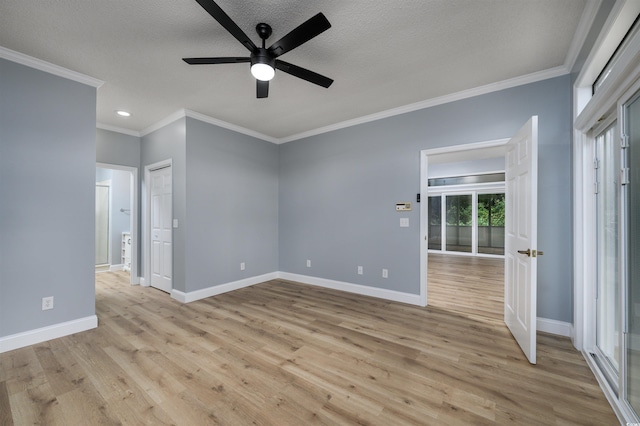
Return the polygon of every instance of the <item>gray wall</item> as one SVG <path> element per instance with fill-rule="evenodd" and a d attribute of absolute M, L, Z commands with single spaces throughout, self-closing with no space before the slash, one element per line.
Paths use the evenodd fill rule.
<path fill-rule="evenodd" d="M 420 150 L 512 137 L 532 115 L 539 115 L 539 248 L 546 253 L 538 262 L 538 317 L 572 322 L 572 257 L 570 169 L 571 87 L 569 75 L 556 78 L 417 111 L 280 145 L 279 218 L 280 270 L 415 294 L 419 294 L 419 208 L 403 213 L 394 212 L 395 202 L 414 201 L 420 187 Z M 400 216 L 410 218 L 410 228 L 399 228 Z M 381 268 L 389 268 L 389 279 L 381 278 Z M 364 275 L 357 275 L 357 265 L 364 266 Z M 311 269 L 305 266 L 306 258 L 311 260 Z"/>
<path fill-rule="evenodd" d="M 186 291 L 185 239 L 187 223 L 186 219 L 186 118 L 181 118 L 141 138 L 141 156 L 140 171 L 142 178 L 140 195 L 141 203 L 145 205 L 147 195 L 145 191 L 144 171 L 145 166 L 169 159 L 172 159 L 172 180 L 173 218 L 178 220 L 179 226 L 173 230 L 172 240 L 173 248 L 173 288 L 182 291 Z M 144 237 L 144 230 L 140 227 L 140 242 Z M 140 260 L 144 258 L 144 248 L 142 243 Z M 140 273 L 144 276 L 144 269 L 140 268 Z M 140 214 L 144 214 L 142 209 Z"/>
<path fill-rule="evenodd" d="M 147 165 L 170 158 L 173 162 L 173 218 L 178 219 L 179 227 L 173 231 L 174 254 L 173 259 L 173 287 L 185 293 L 276 271 L 278 264 L 278 146 L 270 143 L 189 118 L 182 118 L 142 138 L 141 147 L 141 170 Z M 240 271 L 240 262 L 245 262 L 246 270 Z M 144 181 L 142 192 L 144 198 Z"/>
<path fill-rule="evenodd" d="M 278 267 L 278 147 L 279 146 L 187 117 L 186 133 L 187 175 L 186 211 L 187 215 L 186 251 L 187 291 L 192 291 L 276 271 Z M 240 262 L 245 262 L 246 270 L 240 271 Z"/>
<path fill-rule="evenodd" d="M 140 138 L 138 137 L 124 134 L 102 129 L 96 129 L 96 161 L 102 163 L 133 167 L 140 168 Z"/>
<path fill-rule="evenodd" d="M 5 60 L 0 58 L 0 327 L 0 337 L 95 315 L 94 252 L 94 239 L 96 131 L 96 89 L 88 86 Z M 41 298 L 54 295 L 54 310 L 41 311 Z"/>

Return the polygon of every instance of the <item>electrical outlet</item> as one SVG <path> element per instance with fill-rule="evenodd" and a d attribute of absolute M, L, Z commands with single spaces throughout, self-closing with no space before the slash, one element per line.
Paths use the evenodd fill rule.
<path fill-rule="evenodd" d="M 52 296 L 48 296 L 50 297 L 43 297 L 42 300 L 42 310 L 48 310 L 53 309 L 54 305 L 54 297 Z"/>
<path fill-rule="evenodd" d="M 363 275 L 363 268 L 362 266 L 358 266 L 357 268 L 357 272 L 359 275 Z"/>
<path fill-rule="evenodd" d="M 382 269 L 382 277 L 384 278 L 388 278 L 388 269 Z"/>
<path fill-rule="evenodd" d="M 309 269 L 311 266 L 311 260 L 307 259 L 306 261 L 306 265 Z"/>
<path fill-rule="evenodd" d="M 245 270 L 245 262 L 241 262 L 240 265 L 240 270 L 243 271 Z"/>

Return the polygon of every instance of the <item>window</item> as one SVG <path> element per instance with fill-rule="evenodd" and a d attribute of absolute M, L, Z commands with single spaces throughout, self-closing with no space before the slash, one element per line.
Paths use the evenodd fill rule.
<path fill-rule="evenodd" d="M 451 196 L 446 196 L 446 250 L 460 252 L 472 252 L 472 234 L 473 216 L 472 195 L 453 195 Z"/>
<path fill-rule="evenodd" d="M 478 232 L 478 253 L 504 255 L 504 249 L 505 235 L 504 231 L 505 221 L 505 196 L 502 192 L 501 194 L 478 194 L 477 212 Z"/>
<path fill-rule="evenodd" d="M 432 196 L 428 198 L 428 219 L 429 223 L 428 236 L 428 250 L 442 250 L 442 209 L 441 196 Z"/>
<path fill-rule="evenodd" d="M 445 192 L 428 196 L 428 249 L 439 251 L 500 256 L 504 255 L 504 247 L 505 195 L 502 188 L 488 193 L 477 191 L 470 191 L 462 194 L 458 193 L 452 194 Z"/>

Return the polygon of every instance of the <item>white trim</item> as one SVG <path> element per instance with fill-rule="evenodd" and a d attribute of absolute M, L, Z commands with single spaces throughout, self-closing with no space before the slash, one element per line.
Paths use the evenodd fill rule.
<path fill-rule="evenodd" d="M 100 80 L 72 70 L 44 61 L 4 47 L 0 46 L 0 57 L 7 60 L 57 76 L 81 83 L 93 87 L 98 88 L 104 84 L 104 81 Z"/>
<path fill-rule="evenodd" d="M 282 144 L 305 138 L 383 119 L 460 100 L 541 81 L 569 74 L 568 69 L 564 66 L 557 67 L 498 82 L 419 102 L 395 108 L 304 132 L 281 138 L 272 137 L 241 126 L 230 123 L 193 111 L 185 109 L 178 110 L 167 117 L 139 132 L 122 130 L 112 130 L 122 133 L 143 137 L 181 118 L 188 117 L 276 144 Z M 105 130 L 111 130 L 105 126 Z"/>
<path fill-rule="evenodd" d="M 148 127 L 140 131 L 140 136 L 143 137 L 170 124 L 180 119 L 185 117 L 185 110 L 181 109 L 173 113 L 167 117 Z"/>
<path fill-rule="evenodd" d="M 184 110 L 185 116 L 196 119 L 200 121 L 220 127 L 263 140 L 271 143 L 278 144 L 280 140 L 278 139 L 252 130 L 233 124 L 192 111 L 188 110 Z"/>
<path fill-rule="evenodd" d="M 427 194 L 428 196 L 447 195 L 463 195 L 476 193 L 481 195 L 485 194 L 502 193 L 506 193 L 506 186 L 504 181 L 497 182 L 491 182 L 470 184 L 448 185 L 430 186 Z M 430 177 L 429 180 L 434 178 Z M 500 173 L 504 173 L 504 169 L 503 171 Z"/>
<path fill-rule="evenodd" d="M 619 401 L 615 391 L 611 387 L 608 381 L 593 358 L 590 353 L 583 350 L 581 352 L 604 394 L 612 409 L 616 415 L 621 425 L 630 424 L 628 419 L 634 419 L 635 415 L 633 412 L 624 401 Z"/>
<path fill-rule="evenodd" d="M 587 105 L 591 103 L 592 95 L 592 85 L 620 43 L 630 27 L 633 21 L 640 11 L 640 2 L 636 0 L 616 0 L 614 5 L 593 46 L 581 71 L 576 79 L 574 90 L 573 108 L 575 116 L 583 116 L 579 119 L 584 122 L 589 120 L 582 113 Z M 608 85 L 606 81 L 598 91 L 599 97 L 603 98 L 603 87 Z M 611 74 L 607 80 L 615 80 Z M 576 125 L 579 129 L 583 125 Z"/>
<path fill-rule="evenodd" d="M 213 286 L 207 288 L 189 292 L 184 292 L 174 289 L 171 292 L 171 297 L 183 303 L 188 303 L 236 290 L 243 288 L 248 287 L 278 278 L 278 273 L 273 272 L 267 274 L 261 275 L 219 285 Z"/>
<path fill-rule="evenodd" d="M 81 332 L 98 327 L 98 319 L 96 315 L 92 315 L 86 317 L 19 333 L 0 338 L 0 353 L 6 352 L 58 338 Z"/>
<path fill-rule="evenodd" d="M 569 70 L 563 66 L 553 68 L 478 87 L 439 97 L 426 100 L 373 114 L 342 122 L 286 137 L 278 139 L 278 143 L 285 143 L 312 136 L 387 118 L 460 100 L 474 97 L 528 84 L 569 74 Z"/>
<path fill-rule="evenodd" d="M 579 54 L 582 48 L 599 10 L 603 0 L 588 0 L 576 30 L 567 54 L 564 64 L 567 70 L 572 70 Z"/>
<path fill-rule="evenodd" d="M 481 150 L 493 151 L 504 150 L 505 145 L 511 139 L 506 138 L 488 141 L 421 150 L 420 153 L 420 188 L 421 194 L 420 215 L 420 294 L 421 306 L 426 306 L 428 302 L 428 281 L 427 277 L 428 265 L 428 198 L 430 191 L 428 184 L 428 165 L 430 156 L 451 156 L 452 159 L 457 154 L 461 154 L 471 150 Z"/>
<path fill-rule="evenodd" d="M 429 176 L 429 179 L 454 178 L 455 177 L 464 177 L 472 175 L 473 176 L 489 175 L 494 174 L 505 173 L 505 169 L 500 169 L 502 170 L 497 170 L 477 172 L 463 173 L 463 172 L 451 174 L 447 173 L 447 174 Z M 470 184 L 473 185 L 481 185 L 479 184 Z M 445 185 L 448 186 L 456 186 L 454 185 Z"/>
<path fill-rule="evenodd" d="M 109 131 L 123 134 L 136 137 L 141 137 L 141 136 L 140 132 L 128 129 L 118 127 L 105 124 L 97 122 L 96 124 L 96 128 Z"/>
<path fill-rule="evenodd" d="M 336 290 L 367 296 L 403 303 L 420 306 L 424 306 L 421 303 L 421 296 L 418 294 L 414 294 L 379 288 L 321 278 L 303 275 L 285 272 L 277 272 L 277 278 L 316 286 Z"/>
<path fill-rule="evenodd" d="M 124 269 L 124 265 L 122 264 L 118 264 L 116 265 L 110 265 L 109 268 L 109 272 L 116 272 L 123 271 Z"/>
<path fill-rule="evenodd" d="M 130 189 L 130 206 L 131 210 L 130 221 L 131 237 L 132 241 L 131 250 L 131 259 L 130 282 L 133 286 L 140 283 L 138 267 L 138 255 L 139 229 L 138 225 L 139 221 L 139 182 L 138 169 L 137 167 L 125 166 L 113 164 L 96 162 L 96 167 L 124 171 L 131 173 L 133 180 L 132 186 Z"/>
<path fill-rule="evenodd" d="M 537 317 L 537 331 L 543 332 L 566 337 L 571 337 L 573 334 L 573 326 L 571 323 L 550 319 L 545 318 Z"/>

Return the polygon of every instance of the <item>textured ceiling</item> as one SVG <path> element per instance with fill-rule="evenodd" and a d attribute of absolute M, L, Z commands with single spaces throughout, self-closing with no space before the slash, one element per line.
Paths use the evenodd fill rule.
<path fill-rule="evenodd" d="M 183 108 L 278 139 L 481 86 L 567 65 L 587 0 L 323 0 L 303 2 L 292 0 L 216 0 L 219 5 L 258 45 L 259 39 L 254 29 L 258 22 L 270 23 L 274 31 L 267 46 L 318 12 L 324 12 L 333 28 L 280 58 L 336 80 L 328 90 L 278 71 L 271 83 L 268 99 L 255 99 L 255 83 L 246 64 L 188 66 L 180 58 L 206 56 L 248 56 L 248 51 L 193 0 L 1 0 L 0 5 L 0 46 L 103 80 L 105 84 L 98 89 L 98 123 L 140 132 Z M 122 108 L 134 114 L 124 120 L 113 112 Z"/>

